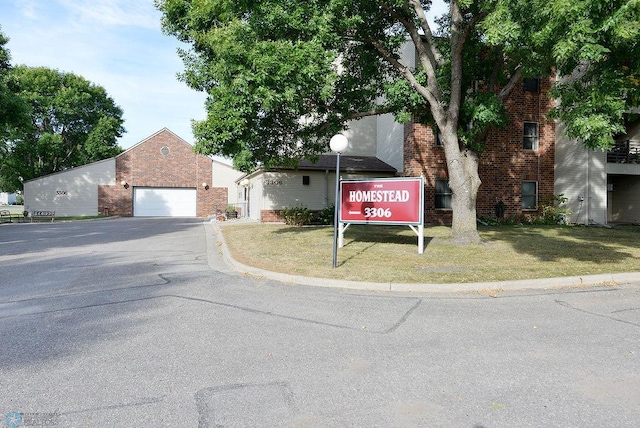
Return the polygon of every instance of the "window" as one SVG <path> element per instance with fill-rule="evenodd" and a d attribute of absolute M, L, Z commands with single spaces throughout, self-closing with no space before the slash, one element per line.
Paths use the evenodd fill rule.
<path fill-rule="evenodd" d="M 436 146 L 441 147 L 443 146 L 442 136 L 440 132 L 438 131 L 434 131 L 435 133 L 436 141 Z"/>
<path fill-rule="evenodd" d="M 521 188 L 522 202 L 522 210 L 537 210 L 537 181 L 524 181 Z"/>
<path fill-rule="evenodd" d="M 530 92 L 537 93 L 539 92 L 540 80 L 539 78 L 524 78 L 523 81 L 523 88 L 525 92 Z"/>
<path fill-rule="evenodd" d="M 524 122 L 523 133 L 523 149 L 528 150 L 536 150 L 538 147 L 538 137 L 539 139 L 538 130 L 538 122 Z"/>
<path fill-rule="evenodd" d="M 306 175 L 303 175 L 302 178 L 303 178 L 302 183 L 303 181 L 303 185 L 310 185 L 310 176 Z"/>
<path fill-rule="evenodd" d="M 452 192 L 449 186 L 447 179 L 437 179 L 435 183 L 435 209 L 451 209 L 451 198 Z"/>

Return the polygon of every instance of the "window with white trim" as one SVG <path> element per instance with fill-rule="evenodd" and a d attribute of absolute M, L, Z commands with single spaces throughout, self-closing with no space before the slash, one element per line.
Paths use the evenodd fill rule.
<path fill-rule="evenodd" d="M 535 150 L 538 148 L 539 132 L 538 122 L 523 122 L 523 149 L 528 150 Z"/>
<path fill-rule="evenodd" d="M 451 209 L 451 201 L 452 193 L 447 179 L 436 179 L 435 184 L 435 209 Z"/>
<path fill-rule="evenodd" d="M 537 210 L 538 194 L 538 186 L 536 181 L 523 181 L 521 187 L 522 206 L 522 210 Z"/>

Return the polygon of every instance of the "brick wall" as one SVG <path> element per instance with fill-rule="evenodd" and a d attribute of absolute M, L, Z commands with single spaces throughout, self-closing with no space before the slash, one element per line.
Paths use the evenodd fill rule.
<path fill-rule="evenodd" d="M 205 156 L 195 154 L 191 146 L 168 130 L 164 129 L 116 157 L 116 186 L 99 186 L 99 209 L 103 212 L 107 207 L 110 215 L 133 216 L 133 187 L 196 188 L 197 216 L 204 217 L 215 214 L 216 209 L 225 210 L 227 202 L 227 189 L 212 187 L 212 161 Z M 126 188 L 120 183 L 127 182 Z M 207 187 L 202 187 L 205 182 Z"/>
<path fill-rule="evenodd" d="M 284 219 L 281 214 L 281 210 L 261 210 L 260 213 L 260 221 L 268 223 L 269 222 L 284 222 Z"/>
<path fill-rule="evenodd" d="M 516 88 L 505 104 L 509 114 L 509 123 L 507 128 L 491 132 L 487 141 L 487 151 L 480 156 L 479 173 L 482 184 L 478 192 L 477 213 L 480 217 L 495 217 L 495 205 L 499 198 L 506 204 L 505 217 L 523 215 L 521 204 L 521 181 L 538 181 L 539 204 L 553 196 L 554 183 L 555 123 L 546 116 L 553 104 L 548 94 L 552 80 L 540 79 L 540 93 L 525 92 L 522 87 Z M 405 127 L 404 162 L 404 176 L 425 176 L 425 223 L 451 224 L 451 211 L 435 209 L 435 179 L 447 179 L 447 171 L 443 148 L 437 146 L 435 136 L 430 128 L 416 123 L 407 123 Z M 537 150 L 526 150 L 522 149 L 523 125 L 525 121 L 539 123 L 539 142 Z M 523 214 L 532 213 L 526 210 Z"/>

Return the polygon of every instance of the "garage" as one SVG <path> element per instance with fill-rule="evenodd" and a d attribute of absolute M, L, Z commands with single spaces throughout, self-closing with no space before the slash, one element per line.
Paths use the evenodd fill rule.
<path fill-rule="evenodd" d="M 134 199 L 133 214 L 137 217 L 196 217 L 196 189 L 192 188 L 164 188 L 142 187 L 134 187 Z"/>
<path fill-rule="evenodd" d="M 236 187 L 234 180 L 241 175 L 230 166 L 213 160 L 208 157 L 194 152 L 194 147 L 169 130 L 165 128 L 114 157 L 89 164 L 54 173 L 24 182 L 25 207 L 30 211 L 56 211 L 56 217 L 91 216 L 189 217 L 207 218 L 215 215 L 218 208 L 229 205 L 228 186 Z M 217 170 L 215 182 L 226 186 L 214 185 L 213 178 L 214 164 Z"/>

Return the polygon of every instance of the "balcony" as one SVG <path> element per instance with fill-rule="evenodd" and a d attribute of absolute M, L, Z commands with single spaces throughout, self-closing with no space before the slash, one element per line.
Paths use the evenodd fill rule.
<path fill-rule="evenodd" d="M 640 140 L 625 140 L 623 141 L 617 141 L 614 147 L 607 152 L 607 163 L 632 164 L 640 164 Z"/>

